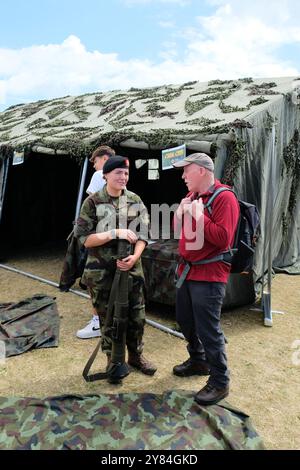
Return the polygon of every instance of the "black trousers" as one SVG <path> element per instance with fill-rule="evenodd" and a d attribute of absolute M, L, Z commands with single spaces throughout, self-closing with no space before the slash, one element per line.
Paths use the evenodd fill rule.
<path fill-rule="evenodd" d="M 209 363 L 211 371 L 209 379 L 209 383 L 218 388 L 222 388 L 227 386 L 229 382 L 229 371 L 227 365 L 227 359 L 225 351 L 225 339 L 220 324 L 220 319 L 221 309 L 225 293 L 226 284 L 218 282 L 190 281 L 184 281 L 183 285 L 177 290 L 176 299 L 176 318 L 188 343 L 187 347 L 191 360 L 195 362 L 204 361 Z"/>

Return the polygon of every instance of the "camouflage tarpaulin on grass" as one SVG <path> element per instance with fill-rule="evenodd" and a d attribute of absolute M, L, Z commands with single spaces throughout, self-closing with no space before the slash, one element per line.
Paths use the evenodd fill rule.
<path fill-rule="evenodd" d="M 37 294 L 32 297 L 27 298 L 17 303 L 0 303 L 0 341 L 5 341 L 6 357 L 20 354 L 34 348 L 54 347 L 58 346 L 59 330 L 59 317 L 54 297 L 50 297 L 42 294 Z"/>
<path fill-rule="evenodd" d="M 129 393 L 76 396 L 70 395 L 43 399 L 27 398 L 0 398 L 0 449 L 30 449 L 35 450 L 44 449 L 127 450 L 182 450 L 213 449 L 217 450 L 230 449 L 239 450 L 244 449 L 253 450 L 264 449 L 263 443 L 246 414 L 232 407 L 225 401 L 211 407 L 201 407 L 193 401 L 193 391 L 169 391 L 159 395 L 146 393 L 142 394 Z"/>

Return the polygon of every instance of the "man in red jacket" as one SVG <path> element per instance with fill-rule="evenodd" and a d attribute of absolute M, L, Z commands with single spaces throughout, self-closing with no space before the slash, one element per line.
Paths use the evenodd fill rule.
<path fill-rule="evenodd" d="M 229 191 L 222 192 L 216 197 L 211 206 L 211 213 L 205 206 L 212 195 L 217 189 L 223 186 L 214 176 L 214 164 L 212 159 L 204 153 L 195 153 L 172 165 L 176 168 L 183 168 L 183 178 L 189 191 L 188 195 L 181 201 L 175 216 L 175 230 L 180 230 L 179 246 L 180 262 L 178 268 L 179 280 L 177 284 L 176 307 L 176 318 L 188 343 L 189 359 L 173 368 L 173 373 L 178 376 L 209 375 L 208 383 L 196 394 L 195 401 L 201 405 L 209 405 L 214 404 L 229 395 L 229 374 L 225 349 L 225 340 L 220 324 L 221 308 L 230 271 L 230 264 L 220 261 L 211 261 L 217 256 L 226 251 L 233 246 L 235 234 L 239 218 L 239 205 L 237 199 L 233 193 Z"/>

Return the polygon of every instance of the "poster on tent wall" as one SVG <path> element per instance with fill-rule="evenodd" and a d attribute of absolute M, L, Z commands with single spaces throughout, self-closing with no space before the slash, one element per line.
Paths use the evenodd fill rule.
<path fill-rule="evenodd" d="M 162 151 L 162 170 L 171 169 L 173 168 L 173 164 L 178 161 L 182 160 L 186 155 L 186 146 L 184 143 L 183 145 L 176 147 L 168 149 Z"/>

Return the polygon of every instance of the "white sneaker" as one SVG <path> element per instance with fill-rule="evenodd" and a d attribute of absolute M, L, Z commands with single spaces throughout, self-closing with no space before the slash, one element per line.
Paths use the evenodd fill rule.
<path fill-rule="evenodd" d="M 90 338 L 99 337 L 101 336 L 99 317 L 94 315 L 91 320 L 86 326 L 86 327 L 77 331 L 76 336 L 81 339 L 86 339 Z"/>

